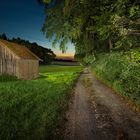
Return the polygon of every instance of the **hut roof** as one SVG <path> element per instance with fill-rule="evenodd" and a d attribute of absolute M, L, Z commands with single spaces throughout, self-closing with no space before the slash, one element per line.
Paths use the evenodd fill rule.
<path fill-rule="evenodd" d="M 40 58 L 33 53 L 27 48 L 25 46 L 14 43 L 4 40 L 0 39 L 0 43 L 3 47 L 7 47 L 17 56 L 23 59 L 27 59 L 38 60 L 42 60 Z"/>

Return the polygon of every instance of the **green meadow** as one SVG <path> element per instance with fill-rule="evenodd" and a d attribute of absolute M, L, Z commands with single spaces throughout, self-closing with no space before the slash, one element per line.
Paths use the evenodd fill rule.
<path fill-rule="evenodd" d="M 82 68 L 81 66 L 64 66 L 54 65 L 50 65 L 48 66 L 41 66 L 40 69 L 40 73 L 45 73 L 48 72 L 46 73 L 57 72 L 81 72 Z"/>
<path fill-rule="evenodd" d="M 0 77 L 0 139 L 3 140 L 39 140 L 52 139 L 58 135 L 59 133 L 57 129 L 63 120 L 63 115 L 67 107 L 71 91 L 73 86 L 83 68 L 79 66 L 68 67 L 70 66 L 40 66 L 40 77 L 37 79 L 29 81 L 17 80 L 14 78 L 7 76 Z"/>

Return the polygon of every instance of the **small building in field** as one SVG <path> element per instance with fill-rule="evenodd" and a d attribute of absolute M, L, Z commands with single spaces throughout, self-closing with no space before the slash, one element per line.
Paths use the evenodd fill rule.
<path fill-rule="evenodd" d="M 37 78 L 39 75 L 39 61 L 42 60 L 38 57 L 28 49 L 24 46 L 4 40 L 0 39 L 0 75 L 4 75 L 3 74 L 7 75 L 11 75 L 15 76 L 20 79 L 29 80 Z"/>

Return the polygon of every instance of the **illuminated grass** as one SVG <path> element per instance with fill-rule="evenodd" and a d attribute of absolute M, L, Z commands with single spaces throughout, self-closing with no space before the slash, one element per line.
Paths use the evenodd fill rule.
<path fill-rule="evenodd" d="M 30 81 L 18 81 L 0 82 L 0 135 L 0 139 L 5 140 L 10 140 L 14 139 L 15 140 L 19 139 L 21 140 L 25 139 L 32 140 L 43 140 L 55 137 L 55 131 L 62 119 L 62 115 L 66 108 L 68 103 L 69 96 L 70 90 L 75 82 L 79 75 L 79 70 L 77 67 L 77 71 L 73 69 L 70 73 L 66 67 L 65 72 L 57 72 L 45 73 L 45 66 L 42 72 L 40 78 Z"/>
<path fill-rule="evenodd" d="M 49 66 L 42 66 L 40 67 L 40 71 L 41 73 L 48 72 L 76 72 L 74 71 L 79 72 L 84 68 L 80 66 L 63 66 L 51 65 Z"/>

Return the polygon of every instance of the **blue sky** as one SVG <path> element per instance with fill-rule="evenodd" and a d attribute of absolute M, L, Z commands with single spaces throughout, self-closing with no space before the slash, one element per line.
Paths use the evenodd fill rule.
<path fill-rule="evenodd" d="M 58 48 L 52 48 L 52 44 L 46 39 L 41 31 L 41 28 L 44 22 L 45 18 L 44 7 L 38 4 L 37 0 L 0 0 L 0 34 L 5 33 L 6 33 L 8 37 L 19 37 L 28 40 L 32 42 L 36 42 L 41 45 L 45 47 L 51 48 L 56 53 L 61 54 L 61 52 Z M 69 49 L 67 50 L 67 54 L 73 54 L 74 52 L 74 47 L 73 45 L 69 43 L 68 45 Z"/>

